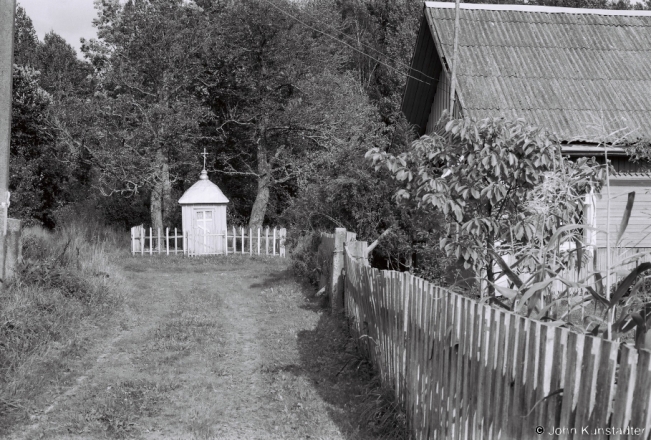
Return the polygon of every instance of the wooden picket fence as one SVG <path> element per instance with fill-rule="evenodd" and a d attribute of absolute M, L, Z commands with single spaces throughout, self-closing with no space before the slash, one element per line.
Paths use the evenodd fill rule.
<path fill-rule="evenodd" d="M 188 256 L 211 255 L 235 253 L 253 255 L 266 255 L 286 257 L 285 248 L 285 241 L 287 232 L 285 228 L 241 228 L 232 227 L 231 231 L 223 231 L 215 233 L 205 233 L 201 231 L 180 231 L 168 228 L 154 230 L 140 225 L 131 228 L 131 250 L 133 255 L 171 255 L 182 254 Z"/>
<path fill-rule="evenodd" d="M 651 353 L 628 345 L 589 336 L 529 319 L 451 292 L 404 272 L 382 271 L 369 267 L 354 250 L 356 242 L 345 242 L 344 269 L 342 276 L 345 312 L 351 321 L 351 330 L 359 345 L 380 373 L 383 383 L 392 387 L 405 408 L 412 435 L 417 439 L 534 439 L 551 434 L 558 439 L 593 439 L 648 438 L 651 428 Z M 330 235 L 322 238 L 324 248 L 335 249 Z M 323 264 L 333 264 L 337 251 L 329 253 L 334 257 Z"/>

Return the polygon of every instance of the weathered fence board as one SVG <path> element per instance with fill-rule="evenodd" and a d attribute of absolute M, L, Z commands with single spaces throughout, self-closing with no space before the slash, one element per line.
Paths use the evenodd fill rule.
<path fill-rule="evenodd" d="M 412 435 L 417 439 L 518 439 L 541 438 L 535 431 L 537 426 L 543 427 L 545 436 L 555 428 L 554 438 L 573 440 L 583 438 L 648 438 L 651 427 L 651 360 L 649 352 L 542 323 L 469 299 L 435 286 L 409 274 L 372 269 L 353 250 L 358 245 L 348 242 L 345 257 L 344 301 L 353 336 L 359 341 L 359 348 L 377 369 L 384 383 L 392 387 L 404 405 Z M 319 252 L 320 269 L 325 273 L 334 251 L 333 235 L 323 235 Z"/>

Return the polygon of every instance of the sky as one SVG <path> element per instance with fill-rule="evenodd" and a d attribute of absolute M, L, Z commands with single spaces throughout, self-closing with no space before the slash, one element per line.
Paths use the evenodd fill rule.
<path fill-rule="evenodd" d="M 41 42 L 45 34 L 53 30 L 67 41 L 77 52 L 79 57 L 80 38 L 90 39 L 96 37 L 95 29 L 92 25 L 92 20 L 97 16 L 93 4 L 93 0 L 17 0 L 18 4 L 26 10 L 28 16 L 32 19 L 34 27 Z"/>

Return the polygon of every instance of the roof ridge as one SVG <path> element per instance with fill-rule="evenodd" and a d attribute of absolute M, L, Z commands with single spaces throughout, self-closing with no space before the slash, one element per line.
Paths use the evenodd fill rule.
<path fill-rule="evenodd" d="M 470 10 L 512 11 L 524 12 L 547 13 L 584 14 L 615 16 L 647 16 L 651 17 L 651 11 L 635 10 L 616 10 L 594 9 L 575 8 L 540 6 L 518 5 L 486 4 L 460 3 L 460 8 Z M 425 8 L 455 9 L 455 3 L 443 2 L 425 1 Z"/>

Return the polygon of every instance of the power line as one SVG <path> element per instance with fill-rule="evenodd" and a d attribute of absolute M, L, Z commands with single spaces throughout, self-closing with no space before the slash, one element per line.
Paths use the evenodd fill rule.
<path fill-rule="evenodd" d="M 343 33 L 344 37 L 354 41 L 367 48 L 374 51 L 390 60 L 391 60 L 409 69 L 419 73 L 427 78 L 432 80 L 437 81 L 437 78 L 434 78 L 424 73 L 397 59 L 393 58 L 379 50 L 370 45 L 368 45 L 360 41 L 356 41 L 353 37 Z M 342 32 L 334 26 L 326 22 L 321 20 L 313 15 L 309 13 L 302 9 L 303 14 L 307 15 L 314 20 L 338 32 Z"/>
<path fill-rule="evenodd" d="M 340 39 L 312 26 L 274 4 L 269 0 L 261 0 L 268 4 L 282 13 L 309 28 L 334 40 L 364 55 L 388 68 L 393 70 L 400 74 L 404 75 L 410 78 L 425 84 L 430 85 L 431 84 L 413 76 L 407 73 L 403 72 L 392 66 L 370 55 Z M 428 76 L 420 72 L 418 72 L 426 76 Z"/>

